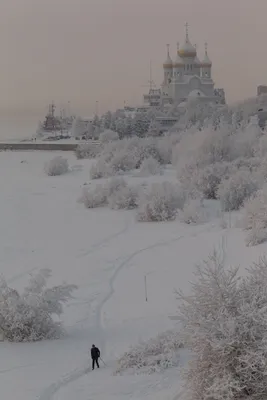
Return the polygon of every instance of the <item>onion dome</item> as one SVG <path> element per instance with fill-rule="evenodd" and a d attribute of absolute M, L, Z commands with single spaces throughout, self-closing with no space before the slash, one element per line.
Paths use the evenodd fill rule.
<path fill-rule="evenodd" d="M 185 41 L 183 45 L 179 50 L 178 53 L 181 58 L 194 58 L 196 55 L 196 49 L 191 43 L 189 39 L 188 30 L 188 24 L 186 24 L 186 36 Z"/>
<path fill-rule="evenodd" d="M 173 67 L 173 63 L 171 58 L 170 56 L 169 49 L 169 45 L 167 45 L 167 57 L 164 63 L 163 62 L 163 66 L 166 70 L 167 68 L 171 68 Z"/>
<path fill-rule="evenodd" d="M 204 59 L 203 59 L 201 64 L 203 68 L 204 67 L 211 67 L 212 65 L 212 63 L 208 55 L 207 48 L 207 43 L 205 43 L 205 54 Z"/>

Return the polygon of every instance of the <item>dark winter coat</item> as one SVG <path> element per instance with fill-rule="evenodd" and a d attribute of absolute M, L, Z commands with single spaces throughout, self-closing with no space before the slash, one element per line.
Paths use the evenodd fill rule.
<path fill-rule="evenodd" d="M 94 359 L 98 359 L 100 356 L 100 350 L 96 347 L 92 347 L 91 350 L 91 358 Z"/>

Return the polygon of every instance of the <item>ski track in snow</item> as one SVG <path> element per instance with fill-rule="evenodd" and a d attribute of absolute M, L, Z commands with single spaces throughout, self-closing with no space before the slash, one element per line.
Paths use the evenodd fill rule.
<path fill-rule="evenodd" d="M 176 242 L 185 237 L 183 234 L 173 239 L 156 243 L 153 244 L 135 251 L 129 255 L 125 257 L 123 262 L 121 262 L 115 270 L 108 282 L 109 290 L 107 294 L 97 306 L 96 313 L 96 328 L 100 333 L 100 339 L 101 347 L 105 352 L 105 347 L 104 328 L 102 318 L 102 311 L 105 305 L 111 298 L 115 291 L 114 284 L 121 271 L 125 268 L 130 261 L 140 254 L 147 251 Z M 78 368 L 74 369 L 57 381 L 48 386 L 38 398 L 38 400 L 53 400 L 54 395 L 62 388 L 79 379 L 90 371 L 87 364 L 86 367 Z M 102 244 L 113 239 L 117 237 L 128 229 L 128 222 L 124 228 L 124 229 L 116 234 L 111 235 L 107 238 L 100 242 L 90 250 L 85 255 L 89 254 L 92 250 L 96 250 L 102 247 Z M 202 233 L 210 231 L 213 227 L 207 228 L 207 227 L 199 231 L 189 235 L 189 236 L 193 237 L 197 236 Z"/>
<path fill-rule="evenodd" d="M 132 219 L 131 217 L 131 220 L 127 220 L 124 227 L 119 231 L 113 234 L 107 236 L 107 237 L 92 245 L 90 249 L 85 252 L 81 254 L 76 258 L 79 258 L 77 259 L 86 257 L 90 254 L 99 249 L 100 249 L 106 244 L 115 239 L 121 235 L 127 232 L 131 223 Z"/>

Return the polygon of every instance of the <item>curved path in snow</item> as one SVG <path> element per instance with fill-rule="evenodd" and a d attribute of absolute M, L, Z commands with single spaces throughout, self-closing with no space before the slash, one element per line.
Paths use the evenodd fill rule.
<path fill-rule="evenodd" d="M 152 250 L 159 247 L 168 245 L 172 243 L 176 242 L 185 237 L 183 234 L 179 236 L 170 240 L 159 242 L 137 250 L 128 255 L 124 259 L 116 268 L 113 273 L 108 282 L 109 288 L 107 293 L 100 303 L 99 302 L 96 308 L 96 324 L 95 328 L 100 332 L 100 342 L 103 354 L 105 351 L 105 338 L 104 329 L 102 321 L 102 311 L 104 306 L 110 299 L 115 291 L 114 284 L 120 273 L 127 265 L 130 261 L 140 254 L 144 252 Z M 90 371 L 87 365 L 80 368 L 77 368 L 71 371 L 59 380 L 53 383 L 45 389 L 42 393 L 38 398 L 38 400 L 52 400 L 54 396 L 60 389 L 77 380 L 86 374 Z M 188 235 L 192 237 L 197 236 L 203 232 L 207 232 L 207 228 L 204 228 L 195 233 Z M 120 234 L 116 234 L 111 236 L 109 240 L 118 236 Z M 94 246 L 95 250 L 99 248 Z M 101 242 L 104 243 L 105 239 Z"/>

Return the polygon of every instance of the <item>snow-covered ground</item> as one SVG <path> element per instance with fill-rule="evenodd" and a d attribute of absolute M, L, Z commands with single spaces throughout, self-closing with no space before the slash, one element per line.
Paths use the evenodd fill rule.
<path fill-rule="evenodd" d="M 63 319 L 68 334 L 63 339 L 30 344 L 0 343 L 0 376 L 1 398 L 27 400 L 91 400 L 156 399 L 173 400 L 180 396 L 180 369 L 171 369 L 162 374 L 131 376 L 113 376 L 116 360 L 129 346 L 173 327 L 174 322 L 168 317 L 176 314 L 177 305 L 174 290 L 179 287 L 187 291 L 195 264 L 205 258 L 214 247 L 224 242 L 228 263 L 240 264 L 242 271 L 267 250 L 266 244 L 250 248 L 245 246 L 244 233 L 234 226 L 222 230 L 221 218 L 215 218 L 211 223 L 195 226 L 188 226 L 177 221 L 165 223 L 141 223 L 135 221 L 135 211 L 114 211 L 104 208 L 89 210 L 77 202 L 85 183 L 89 183 L 90 160 L 77 161 L 72 153 L 57 153 L 68 159 L 73 171 L 65 175 L 56 177 L 46 177 L 43 167 L 46 161 L 54 157 L 56 153 L 40 152 L 1 152 L 0 157 L 1 183 L 0 214 L 1 218 L 0 257 L 0 270 L 14 289 L 23 288 L 30 272 L 46 267 L 53 271 L 52 284 L 58 284 L 64 281 L 78 285 L 79 289 L 74 294 L 75 298 L 66 307 Z M 90 371 L 89 351 L 92 342 L 99 346 L 107 366 L 93 372 Z M 175 179 L 174 171 L 170 169 L 162 176 L 155 179 Z M 181 350 L 181 367 L 186 363 L 186 351 Z M 148 298 L 146 303 L 144 281 L 145 275 L 147 280 Z M 149 181 L 150 178 L 138 178 L 130 177 L 131 181 L 138 180 Z"/>

